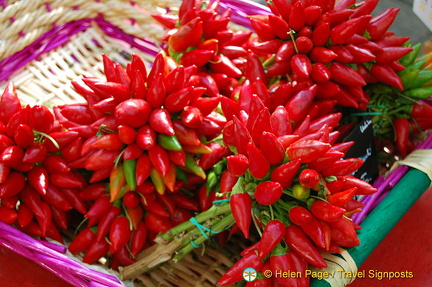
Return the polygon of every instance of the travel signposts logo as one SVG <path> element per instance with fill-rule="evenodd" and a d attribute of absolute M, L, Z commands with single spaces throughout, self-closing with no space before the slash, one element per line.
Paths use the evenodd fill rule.
<path fill-rule="evenodd" d="M 243 278 L 246 282 L 252 282 L 257 279 L 257 273 L 255 269 L 250 267 L 249 267 L 245 269 L 244 270 L 242 274 Z"/>

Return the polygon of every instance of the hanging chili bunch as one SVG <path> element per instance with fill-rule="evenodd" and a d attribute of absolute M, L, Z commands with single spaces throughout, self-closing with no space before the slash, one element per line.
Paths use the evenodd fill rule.
<path fill-rule="evenodd" d="M 54 116 L 48 108 L 39 105 L 22 107 L 13 84 L 9 82 L 0 99 L 0 136 L 1 140 L 0 153 L 0 207 L 1 211 L 0 220 L 9 224 L 13 224 L 24 231 L 34 236 L 49 237 L 63 243 L 59 230 L 69 228 L 67 215 L 70 210 L 74 209 L 83 215 L 87 210 L 87 205 L 78 197 L 79 189 L 87 185 L 84 177 L 70 166 L 70 161 L 78 157 L 77 151 L 82 143 L 82 139 L 76 131 L 64 131 L 59 123 L 54 120 Z"/>
<path fill-rule="evenodd" d="M 297 1 L 267 1 L 272 14 L 266 15 L 255 15 L 249 16 L 253 29 L 257 37 L 250 46 L 251 50 L 264 59 L 260 79 L 268 78 L 273 85 L 270 97 L 275 102 L 273 108 L 280 104 L 289 106 L 298 91 L 313 85 L 317 85 L 317 93 L 314 100 L 318 102 L 335 101 L 338 106 L 348 107 L 363 110 L 368 106 L 370 96 L 363 88 L 370 83 L 382 83 L 401 90 L 405 89 L 397 72 L 405 67 L 398 61 L 413 49 L 402 45 L 410 38 L 394 36 L 388 29 L 393 22 L 399 10 L 398 8 L 390 8 L 375 16 L 370 15 L 378 3 L 377 0 L 361 1 L 343 1 L 334 7 L 334 1 L 307 2 Z M 258 75 L 246 76 L 251 81 L 255 81 Z M 277 90 L 283 90 L 285 94 L 281 99 Z M 248 66 L 250 61 L 256 61 L 248 57 Z M 314 108 L 311 102 L 309 108 Z"/>

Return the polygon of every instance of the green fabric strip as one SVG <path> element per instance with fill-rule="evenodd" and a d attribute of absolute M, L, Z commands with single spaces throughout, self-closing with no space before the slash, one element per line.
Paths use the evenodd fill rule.
<path fill-rule="evenodd" d="M 348 249 L 348 251 L 358 266 L 360 266 L 380 243 L 404 215 L 428 188 L 431 182 L 426 174 L 416 169 L 410 169 L 407 173 L 389 193 L 373 210 L 364 220 L 361 224 L 362 230 L 357 231 L 361 244 L 360 246 Z M 314 279 L 311 282 L 311 286 L 318 287 L 330 286 L 326 281 Z"/>

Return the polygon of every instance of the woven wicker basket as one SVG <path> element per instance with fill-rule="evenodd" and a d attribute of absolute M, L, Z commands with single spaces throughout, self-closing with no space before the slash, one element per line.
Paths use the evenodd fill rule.
<path fill-rule="evenodd" d="M 8 81 L 14 82 L 20 99 L 23 103 L 32 105 L 39 104 L 50 106 L 79 102 L 83 99 L 74 91 L 70 82 L 84 75 L 103 77 L 101 56 L 103 52 L 119 64 L 127 64 L 132 53 L 138 54 L 150 63 L 159 50 L 152 40 L 161 38 L 163 31 L 148 14 L 180 5 L 178 0 L 138 0 L 134 1 L 118 0 L 97 1 L 69 0 L 0 0 L 0 90 L 3 90 Z M 99 275 L 108 272 L 101 261 L 98 271 L 94 271 L 77 260 L 68 257 L 64 246 L 28 238 L 24 239 L 18 230 L 0 224 L 0 244 L 36 262 L 76 286 L 120 286 L 124 284 L 133 285 L 133 282 L 119 282 L 120 274 L 108 275 Z M 146 286 L 214 286 L 221 275 L 235 262 L 244 242 L 237 241 L 224 251 L 206 247 L 204 257 L 200 248 L 177 264 L 168 263 L 147 273 L 134 276 L 138 281 Z M 396 215 L 387 214 L 393 221 L 382 228 L 383 232 L 378 236 L 362 239 L 366 242 L 351 253 L 359 266 L 404 213 Z M 421 174 L 422 183 L 415 187 L 414 201 L 405 201 L 405 212 L 421 194 L 430 181 Z M 377 222 L 373 222 L 375 228 L 370 230 L 370 234 L 374 234 Z M 239 14 L 240 20 L 245 20 L 244 15 Z M 419 175 L 415 173 L 414 177 L 419 181 Z M 366 221 L 365 230 L 370 226 Z M 28 246 L 30 240 L 35 242 Z"/>
<path fill-rule="evenodd" d="M 149 66 L 159 49 L 151 39 L 159 39 L 164 31 L 149 14 L 171 7 L 178 7 L 180 2 L 173 0 L 156 1 L 152 0 L 130 1 L 113 0 L 107 1 L 83 1 L 79 0 L 65 1 L 40 0 L 32 1 L 25 0 L 0 1 L 0 89 L 4 90 L 7 82 L 12 81 L 16 87 L 18 95 L 22 103 L 31 105 L 42 104 L 50 107 L 67 103 L 82 102 L 82 97 L 76 93 L 70 82 L 78 79 L 85 75 L 103 78 L 102 53 L 108 55 L 112 60 L 125 66 L 133 53 L 141 56 Z M 103 274 L 110 271 L 101 264 L 94 267 L 86 266 L 79 261 L 80 258 L 69 258 L 64 247 L 56 244 L 30 238 L 2 224 L 0 228 L 0 244 L 36 262 L 75 286 L 108 286 L 133 285 L 132 281 L 119 283 L 120 274 L 116 273 L 112 276 Z M 136 276 L 136 280 L 147 286 L 214 286 L 220 277 L 234 262 L 236 251 L 218 251 L 207 247 L 204 256 L 202 250 L 198 249 L 183 260 L 181 264 L 172 265 L 168 263 L 150 272 Z M 66 270 L 62 262 L 74 267 Z M 20 240 L 23 235 L 26 240 Z"/>

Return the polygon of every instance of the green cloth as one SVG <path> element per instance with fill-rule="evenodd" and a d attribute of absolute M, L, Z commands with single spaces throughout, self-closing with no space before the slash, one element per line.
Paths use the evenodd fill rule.
<path fill-rule="evenodd" d="M 347 250 L 358 266 L 360 266 L 411 207 L 416 202 L 429 186 L 431 182 L 426 174 L 416 169 L 411 169 L 406 174 L 390 192 L 373 210 L 361 223 L 362 228 L 358 233 L 361 245 Z M 330 286 L 326 281 L 314 279 L 310 281 L 312 287 Z"/>

